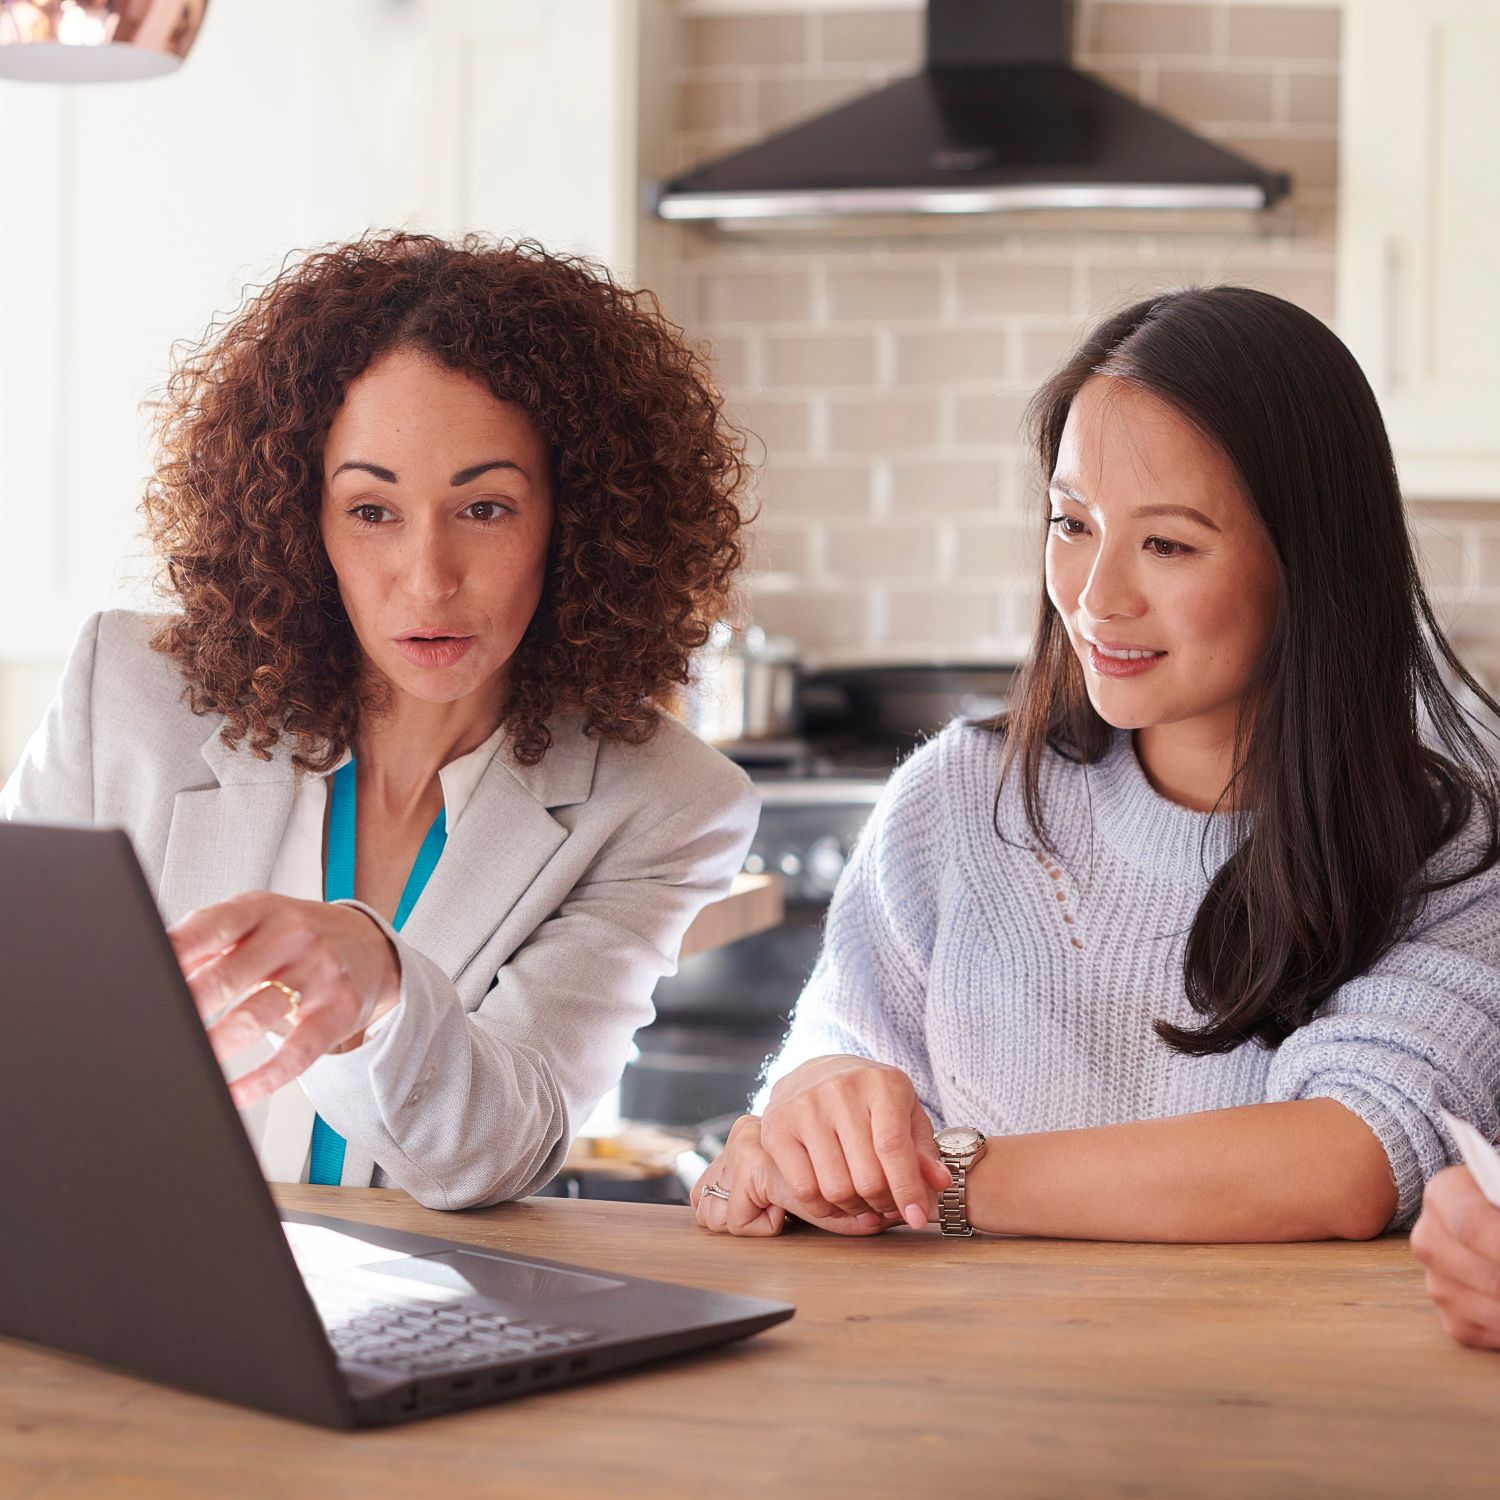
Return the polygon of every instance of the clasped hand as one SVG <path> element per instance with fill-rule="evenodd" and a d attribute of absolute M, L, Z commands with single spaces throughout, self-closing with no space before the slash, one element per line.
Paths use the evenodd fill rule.
<path fill-rule="evenodd" d="M 939 1158 L 931 1124 L 910 1079 L 901 1070 L 858 1057 L 838 1055 L 813 1059 L 777 1082 L 762 1118 L 747 1114 L 735 1123 L 724 1149 L 699 1180 L 692 1195 L 699 1224 L 714 1232 L 751 1236 L 779 1234 L 788 1212 L 821 1228 L 847 1235 L 869 1235 L 904 1221 L 917 1228 L 930 1222 L 938 1194 L 951 1184 L 951 1175 Z M 727 1198 L 705 1191 L 711 1183 L 727 1191 Z"/>
<path fill-rule="evenodd" d="M 234 1104 L 240 1110 L 275 1091 L 393 1007 L 400 998 L 400 969 L 393 947 L 376 923 L 358 909 L 252 891 L 189 913 L 167 931 L 216 1056 L 222 1064 L 273 1032 L 287 1039 L 273 1057 L 230 1085 Z M 271 979 L 301 995 L 295 1007 L 283 989 L 262 984 Z"/>

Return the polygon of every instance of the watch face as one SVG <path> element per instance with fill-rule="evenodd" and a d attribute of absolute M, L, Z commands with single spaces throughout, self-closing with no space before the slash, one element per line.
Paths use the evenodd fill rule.
<path fill-rule="evenodd" d="M 934 1137 L 941 1154 L 945 1156 L 965 1156 L 975 1151 L 983 1141 L 983 1136 L 977 1131 L 968 1127 L 948 1127 Z"/>

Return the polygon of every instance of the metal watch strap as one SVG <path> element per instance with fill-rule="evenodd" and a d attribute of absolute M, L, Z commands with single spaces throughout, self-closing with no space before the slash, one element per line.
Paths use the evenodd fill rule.
<path fill-rule="evenodd" d="M 954 1162 L 946 1162 L 952 1177 L 952 1184 L 940 1194 L 938 1201 L 938 1218 L 942 1235 L 971 1237 L 974 1232 L 967 1216 L 966 1193 L 967 1165 Z"/>

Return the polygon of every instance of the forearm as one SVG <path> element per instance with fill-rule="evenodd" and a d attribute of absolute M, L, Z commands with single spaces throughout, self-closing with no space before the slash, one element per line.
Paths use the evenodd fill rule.
<path fill-rule="evenodd" d="M 1088 1129 L 989 1139 L 986 1154 L 969 1175 L 969 1219 L 980 1231 L 1065 1238 L 1155 1242 L 1266 1242 L 1373 1237 L 1385 1227 L 1398 1201 L 1386 1154 L 1373 1132 L 1358 1116 L 1334 1100 L 1312 1099 L 1244 1107 Z"/>
<path fill-rule="evenodd" d="M 326 1121 L 372 1157 L 392 1180 L 427 1207 L 458 1209 L 485 1205 L 523 1195 L 552 1175 L 566 1150 L 568 1114 L 541 1053 L 516 1038 L 502 1039 L 467 1015 L 448 976 L 426 956 L 402 942 L 402 998 L 385 1023 L 353 1051 L 322 1057 L 303 1074 L 303 1089 Z"/>

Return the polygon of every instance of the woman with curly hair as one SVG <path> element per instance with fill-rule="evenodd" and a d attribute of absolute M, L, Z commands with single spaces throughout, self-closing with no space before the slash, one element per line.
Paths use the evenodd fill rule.
<path fill-rule="evenodd" d="M 407 1188 L 424 1205 L 454 1209 L 524 1196 L 554 1175 L 576 1130 L 617 1076 L 693 915 L 727 888 L 753 836 L 758 800 L 743 773 L 658 710 L 726 604 L 739 555 L 741 447 L 705 369 L 648 294 L 625 291 L 593 266 L 537 247 L 389 233 L 306 256 L 178 362 L 159 410 L 160 459 L 142 507 L 175 610 L 158 618 L 111 610 L 86 622 L 51 710 L 0 797 L 0 817 L 108 822 L 129 831 L 218 1056 L 238 1066 L 232 1089 L 271 1178 Z"/>

